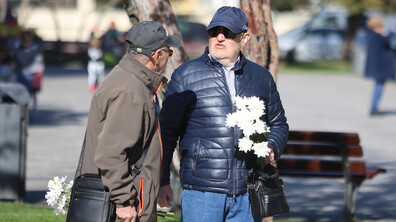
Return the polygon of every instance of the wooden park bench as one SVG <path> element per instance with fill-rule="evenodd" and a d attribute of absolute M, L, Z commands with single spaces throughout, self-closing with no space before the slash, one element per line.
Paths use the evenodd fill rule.
<path fill-rule="evenodd" d="M 281 157 L 277 162 L 280 175 L 304 177 L 317 177 L 340 178 L 344 178 L 345 183 L 344 200 L 345 198 L 344 215 L 344 221 L 351 221 L 355 220 L 355 207 L 357 188 L 366 180 L 371 179 L 380 173 L 386 172 L 386 169 L 376 168 L 367 168 L 365 163 L 362 158 L 363 152 L 357 133 L 314 132 L 306 131 L 290 131 L 288 143 Z"/>

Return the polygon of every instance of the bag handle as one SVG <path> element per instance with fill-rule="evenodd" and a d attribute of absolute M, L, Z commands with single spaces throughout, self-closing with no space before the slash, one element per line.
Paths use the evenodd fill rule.
<path fill-rule="evenodd" d="M 133 180 L 140 172 L 140 169 L 147 154 L 149 147 L 148 148 L 149 142 L 147 142 L 141 156 L 132 167 L 130 172 Z M 76 178 L 81 175 L 82 166 L 82 162 L 84 157 L 85 146 L 86 140 L 86 135 L 87 131 L 86 130 L 85 134 L 82 147 L 78 164 L 77 169 L 75 174 L 75 178 Z M 149 138 L 151 139 L 153 137 L 156 130 L 156 129 L 157 128 L 153 127 L 150 133 L 150 134 Z M 157 121 L 157 118 L 155 118 L 155 121 Z"/>

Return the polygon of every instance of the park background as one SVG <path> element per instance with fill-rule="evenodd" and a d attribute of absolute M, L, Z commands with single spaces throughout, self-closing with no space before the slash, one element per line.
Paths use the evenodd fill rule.
<path fill-rule="evenodd" d="M 354 71 L 352 60 L 322 60 L 299 63 L 288 63 L 282 60 L 278 74 L 278 86 L 291 130 L 302 130 L 354 132 L 359 133 L 364 151 L 364 158 L 369 166 L 387 168 L 387 173 L 365 182 L 359 190 L 357 204 L 357 216 L 365 221 L 395 221 L 396 196 L 393 192 L 396 187 L 395 155 L 392 148 L 396 145 L 396 105 L 395 101 L 396 89 L 395 83 L 388 83 L 381 106 L 386 114 L 378 117 L 370 117 L 368 110 L 373 84 Z M 64 51 L 58 54 L 48 49 L 47 67 L 43 82 L 43 88 L 39 95 L 39 106 L 37 112 L 30 114 L 30 122 L 28 128 L 26 168 L 26 189 L 25 202 L 42 206 L 46 205 L 44 195 L 47 189 L 47 182 L 55 176 L 68 175 L 71 179 L 74 174 L 85 129 L 91 95 L 87 89 L 86 55 L 74 44 L 65 44 Z M 124 9 L 119 7 L 100 7 L 100 1 L 65 1 L 59 6 L 52 4 L 49 8 L 42 5 L 43 1 L 31 1 L 25 11 L 17 11 L 18 24 L 23 28 L 33 29 L 50 47 L 52 42 L 77 43 L 84 46 L 93 30 L 99 35 L 104 33 L 111 22 L 115 21 L 119 32 L 126 32 L 131 26 Z M 343 180 L 292 178 L 284 178 L 286 193 L 291 209 L 290 213 L 279 217 L 279 220 L 326 221 L 339 221 L 342 216 L 343 204 Z M 279 37 L 292 29 L 301 27 L 308 22 L 319 12 L 326 10 L 349 12 L 342 4 L 334 5 L 329 1 L 302 1 L 301 5 L 289 9 L 273 10 L 272 17 L 275 30 Z M 206 25 L 217 8 L 223 5 L 239 6 L 239 1 L 180 1 L 170 1 L 175 14 L 181 19 Z M 21 1 L 7 1 L 10 5 L 14 4 L 17 10 Z M 376 10 L 380 13 L 389 13 Z"/>

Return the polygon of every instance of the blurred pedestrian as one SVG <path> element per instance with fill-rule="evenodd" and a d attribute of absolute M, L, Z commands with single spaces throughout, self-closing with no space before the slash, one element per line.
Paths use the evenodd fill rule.
<path fill-rule="evenodd" d="M 30 106 L 33 111 L 37 109 L 37 100 L 36 93 L 40 91 L 42 79 L 45 69 L 44 57 L 43 53 L 45 45 L 43 41 L 32 31 L 23 31 L 20 38 L 12 43 L 10 53 L 13 60 L 15 64 L 15 72 L 17 81 L 24 85 L 30 93 L 31 97 L 31 101 Z"/>
<path fill-rule="evenodd" d="M 268 135 L 268 147 L 271 151 L 263 163 L 268 164 L 279 158 L 287 142 L 288 128 L 284 111 L 276 85 L 269 71 L 263 67 L 245 58 L 241 50 L 250 38 L 248 31 L 248 20 L 244 12 L 238 8 L 225 6 L 217 10 L 207 29 L 209 37 L 209 46 L 200 57 L 185 63 L 175 70 L 166 92 L 160 116 L 162 139 L 164 147 L 163 174 L 158 198 L 158 202 L 161 207 L 171 207 L 173 198 L 170 183 L 170 166 L 174 150 L 179 139 L 179 151 L 182 158 L 180 166 L 180 178 L 182 185 L 182 221 L 196 222 L 205 221 L 217 222 L 230 221 L 262 221 L 252 217 L 251 210 L 245 177 L 249 171 L 256 163 L 253 154 L 244 154 L 238 147 L 238 140 L 242 133 L 236 128 L 226 128 L 226 114 L 234 112 L 234 97 L 257 97 L 265 103 L 266 112 L 263 117 L 271 129 Z"/>
<path fill-rule="evenodd" d="M 102 59 L 103 55 L 103 54 L 101 46 L 101 40 L 94 36 L 89 40 L 88 55 L 89 59 L 87 68 L 88 72 L 88 87 L 90 92 L 93 93 L 97 88 L 102 81 L 104 77 L 105 73 L 105 64 Z"/>
<path fill-rule="evenodd" d="M 367 54 L 365 66 L 365 77 L 372 78 L 375 82 L 374 88 L 372 94 L 372 98 L 370 110 L 370 115 L 377 115 L 382 113 L 378 109 L 379 103 L 383 93 L 384 88 L 386 81 L 391 80 L 395 80 L 395 46 L 391 45 L 393 41 L 396 36 L 394 32 L 386 33 L 384 29 L 384 21 L 381 17 L 373 16 L 368 19 L 366 24 L 368 28 L 367 33 L 367 39 L 366 54 Z"/>
<path fill-rule="evenodd" d="M 140 217 L 140 221 L 156 221 L 156 199 L 159 187 L 162 155 L 162 149 L 160 135 L 158 129 L 155 104 L 157 91 L 167 80 L 162 74 L 169 58 L 172 54 L 170 47 L 180 47 L 181 39 L 168 33 L 159 22 L 146 21 L 133 26 L 127 33 L 126 40 L 130 46 L 122 59 L 105 78 L 93 95 L 88 118 L 84 159 L 82 165 L 82 173 L 100 173 L 103 183 L 109 190 L 110 198 L 117 206 L 116 211 L 119 221 L 135 221 L 136 217 Z M 143 149 L 148 149 L 139 174 L 133 180 L 131 176 L 133 165 L 141 157 Z"/>
<path fill-rule="evenodd" d="M 102 47 L 104 55 L 103 55 L 106 65 L 111 65 L 116 64 L 125 52 L 125 41 L 123 35 L 117 30 L 116 25 L 114 21 L 113 20 L 110 24 L 109 28 L 101 38 L 102 42 Z"/>

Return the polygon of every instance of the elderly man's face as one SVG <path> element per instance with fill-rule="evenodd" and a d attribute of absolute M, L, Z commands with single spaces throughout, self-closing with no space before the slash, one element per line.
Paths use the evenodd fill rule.
<path fill-rule="evenodd" d="M 211 56 L 226 66 L 231 66 L 235 63 L 241 49 L 246 43 L 249 38 L 249 34 L 245 33 L 240 33 L 236 34 L 232 32 L 225 27 L 219 26 L 208 30 L 209 38 L 209 51 Z"/>

